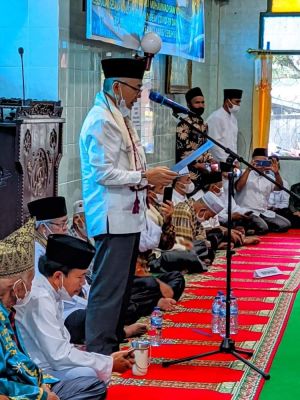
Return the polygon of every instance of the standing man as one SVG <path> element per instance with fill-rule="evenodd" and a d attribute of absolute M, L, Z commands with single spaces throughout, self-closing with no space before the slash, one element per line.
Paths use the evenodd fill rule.
<path fill-rule="evenodd" d="M 86 322 L 86 341 L 88 350 L 105 354 L 109 354 L 117 350 L 123 337 L 124 319 L 128 304 L 138 251 L 140 232 L 144 227 L 146 203 L 146 185 L 169 185 L 177 175 L 165 167 L 156 167 L 146 171 L 146 158 L 139 138 L 129 117 L 130 110 L 141 94 L 145 64 L 144 60 L 120 58 L 102 60 L 102 66 L 105 78 L 102 92 L 96 95 L 95 104 L 85 119 L 80 136 L 80 148 L 84 205 L 88 234 L 95 239 L 96 252 L 91 289 L 88 304 Z M 99 321 L 102 322 L 99 330 Z"/>
<path fill-rule="evenodd" d="M 177 126 L 176 133 L 176 163 L 187 157 L 189 154 L 197 149 L 205 143 L 207 139 L 198 132 L 194 130 L 183 121 L 180 121 Z M 189 116 L 185 118 L 185 121 L 193 125 L 202 132 L 206 134 L 207 127 L 202 118 L 205 107 L 205 102 L 203 94 L 199 87 L 194 87 L 187 92 L 185 96 L 188 107 L 192 112 L 196 114 L 195 116 Z M 206 163 L 210 163 L 213 159 L 212 154 L 207 151 L 201 155 L 198 159 L 193 162 L 188 166 L 191 173 L 190 176 L 195 186 L 197 192 L 201 188 L 201 174 L 206 173 Z"/>
<path fill-rule="evenodd" d="M 227 148 L 230 148 L 233 152 L 237 153 L 237 145 L 238 125 L 236 116 L 240 109 L 241 100 L 243 91 L 239 89 L 224 89 L 224 99 L 223 106 L 211 114 L 207 120 L 208 130 L 208 135 L 222 144 Z M 216 160 L 225 162 L 228 156 L 228 154 L 222 149 L 216 145 L 210 150 Z"/>

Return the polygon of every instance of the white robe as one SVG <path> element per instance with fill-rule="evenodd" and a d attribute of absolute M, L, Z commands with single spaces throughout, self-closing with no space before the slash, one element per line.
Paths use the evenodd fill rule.
<path fill-rule="evenodd" d="M 78 350 L 75 346 L 70 343 L 70 335 L 64 324 L 62 315 L 63 311 L 63 305 L 59 298 L 58 294 L 44 276 L 40 276 L 34 283 L 32 289 L 29 302 L 24 305 L 15 307 L 17 311 L 16 318 L 25 346 L 33 361 L 41 368 L 46 371 L 56 370 L 60 372 L 60 378 L 64 372 L 67 377 L 70 370 L 80 367 L 85 367 L 96 373 L 101 381 L 108 382 L 111 376 L 113 361 L 112 357 L 95 353 Z M 104 321 L 99 321 L 99 323 L 104 323 Z"/>
<path fill-rule="evenodd" d="M 231 113 L 226 112 L 223 107 L 222 107 L 212 113 L 207 120 L 208 130 L 208 135 L 215 139 L 227 148 L 230 148 L 233 152 L 237 153 L 237 144 L 238 126 L 236 117 Z M 210 149 L 213 156 L 216 161 L 226 161 L 228 155 L 226 152 L 216 145 Z"/>

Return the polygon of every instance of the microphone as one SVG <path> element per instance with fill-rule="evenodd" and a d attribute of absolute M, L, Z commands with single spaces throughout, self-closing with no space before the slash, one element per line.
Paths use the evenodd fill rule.
<path fill-rule="evenodd" d="M 162 96 L 159 92 L 150 91 L 149 98 L 151 100 L 159 104 L 163 105 L 172 109 L 174 114 L 179 114 L 177 113 L 185 114 L 193 116 L 196 116 L 196 114 L 187 108 L 166 97 Z"/>
<path fill-rule="evenodd" d="M 19 47 L 18 49 L 18 53 L 19 53 L 21 59 L 22 75 L 22 96 L 23 94 L 22 102 L 22 106 L 26 105 L 25 104 L 25 85 L 24 72 L 24 68 L 23 59 L 24 49 L 23 47 Z"/>

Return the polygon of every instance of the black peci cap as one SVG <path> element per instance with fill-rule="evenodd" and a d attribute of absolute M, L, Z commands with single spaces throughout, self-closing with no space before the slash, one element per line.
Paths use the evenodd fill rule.
<path fill-rule="evenodd" d="M 144 71 L 145 73 L 146 64 L 144 59 L 124 58 L 109 58 L 101 61 L 102 67 L 104 74 L 105 78 L 128 78 L 143 79 Z"/>
<path fill-rule="evenodd" d="M 89 243 L 81 239 L 76 238 L 68 235 L 58 234 L 49 235 L 46 250 L 46 255 L 48 259 L 64 266 L 71 270 L 76 268 L 81 269 L 87 269 L 89 266 L 95 254 L 95 248 Z"/>
<path fill-rule="evenodd" d="M 31 217 L 35 217 L 37 221 L 54 219 L 66 216 L 67 214 L 67 210 L 66 205 L 65 198 L 61 196 L 55 197 L 48 197 L 36 200 L 28 203 L 28 209 Z"/>

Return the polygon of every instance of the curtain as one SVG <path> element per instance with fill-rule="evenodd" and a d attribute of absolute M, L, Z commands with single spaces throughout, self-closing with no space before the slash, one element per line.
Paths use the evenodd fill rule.
<path fill-rule="evenodd" d="M 269 54 L 260 54 L 255 59 L 255 73 L 253 93 L 253 105 L 252 122 L 253 138 L 252 143 L 253 149 L 260 147 L 267 148 L 268 146 L 270 125 L 271 111 L 271 94 L 272 72 L 272 56 Z"/>

